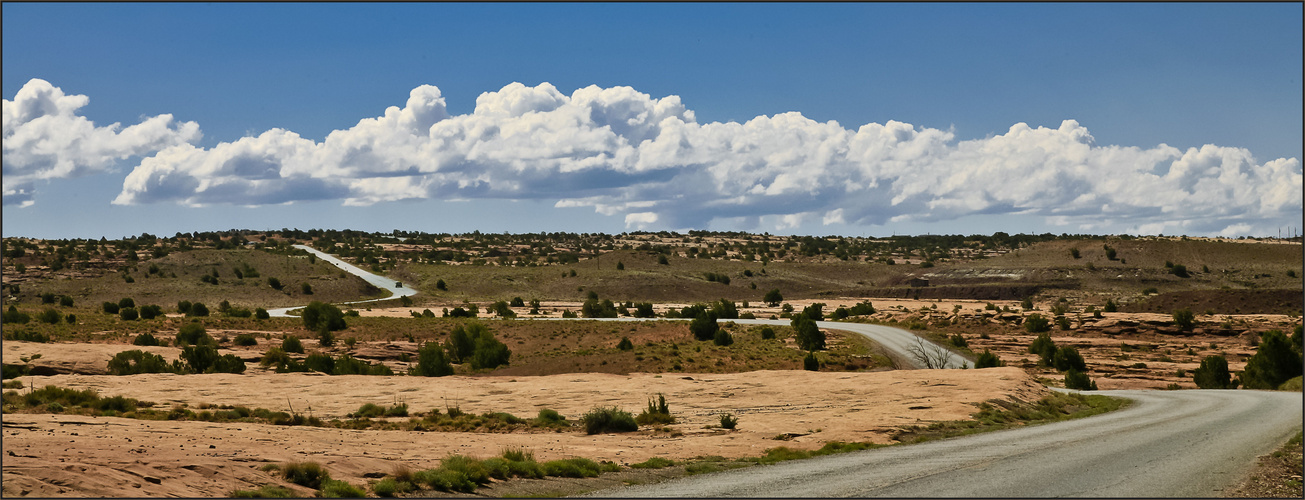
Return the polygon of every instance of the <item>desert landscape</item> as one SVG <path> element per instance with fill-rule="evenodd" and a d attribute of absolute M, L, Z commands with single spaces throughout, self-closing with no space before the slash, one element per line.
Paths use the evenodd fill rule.
<path fill-rule="evenodd" d="M 1128 404 L 1122 400 L 1055 393 L 1081 374 L 1094 389 L 1188 390 L 1204 386 L 1196 375 L 1215 356 L 1238 384 L 1262 383 L 1248 369 L 1262 342 L 1293 341 L 1298 358 L 1301 326 L 1301 241 L 1041 236 L 848 238 L 781 237 L 740 233 L 581 235 L 400 235 L 287 231 L 236 231 L 108 241 L 4 239 L 4 496 L 21 496 L 559 496 L 827 453 L 894 445 L 1092 415 Z M 910 332 L 964 361 L 967 370 L 906 369 L 918 360 L 839 327 L 852 323 L 888 326 Z M 294 246 L 302 243 L 418 291 L 399 298 Z M 637 429 L 594 428 L 590 422 L 621 412 Z M 332 484 L 300 478 L 295 472 L 309 462 L 327 471 Z M 1032 348 L 1046 337 L 1065 361 Z M 1299 375 L 1272 388 L 1301 391 Z M 815 348 L 803 320 L 819 321 Z M 775 319 L 774 325 L 738 323 L 745 319 Z M 289 318 L 266 314 L 278 308 L 292 308 Z"/>

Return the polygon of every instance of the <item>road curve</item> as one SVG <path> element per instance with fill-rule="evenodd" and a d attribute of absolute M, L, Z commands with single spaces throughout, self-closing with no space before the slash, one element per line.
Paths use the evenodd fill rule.
<path fill-rule="evenodd" d="M 940 353 L 940 358 L 945 357 L 945 368 L 961 368 L 963 364 L 972 364 L 967 360 L 946 349 L 903 329 L 880 325 L 824 321 L 818 321 L 817 326 L 824 329 L 842 330 L 862 335 L 879 345 L 898 362 L 901 369 L 921 369 L 926 368 L 911 352 L 917 345 L 931 353 Z M 685 319 L 645 318 L 520 318 L 529 320 L 580 321 L 592 320 L 603 321 L 689 321 Z M 720 322 L 732 322 L 740 324 L 786 326 L 790 325 L 790 320 L 748 319 L 725 319 Z"/>
<path fill-rule="evenodd" d="M 926 367 L 912 353 L 912 349 L 924 349 L 930 353 L 940 353 L 939 359 L 945 358 L 944 368 L 961 368 L 963 364 L 968 362 L 959 356 L 906 330 L 887 326 L 867 324 L 820 321 L 816 325 L 821 328 L 843 330 L 863 335 L 881 346 L 898 362 L 900 367 L 917 369 Z M 371 273 L 346 262 L 334 256 L 305 245 L 297 245 L 293 247 L 305 250 L 351 274 L 359 277 L 379 288 L 390 291 L 393 295 L 385 298 L 346 302 L 341 304 L 355 304 L 380 301 L 405 296 L 417 295 L 417 290 L 404 286 L 396 286 L 395 280 Z M 727 320 L 741 324 L 790 325 L 788 320 L 742 319 Z M 268 310 L 270 317 L 289 317 L 289 311 L 303 307 L 302 305 Z M 584 318 L 588 319 L 612 321 L 649 321 L 658 319 L 628 318 Z M 559 320 L 561 318 L 532 318 Z"/>
<path fill-rule="evenodd" d="M 683 478 L 667 482 L 592 492 L 589 496 L 624 497 L 1043 497 L 1078 496 L 1101 497 L 1214 497 L 1242 477 L 1260 454 L 1269 453 L 1302 427 L 1302 393 L 1237 390 L 1185 390 L 1181 391 L 1096 391 L 1103 395 L 1124 397 L 1134 401 L 1127 408 L 1093 417 L 904 446 L 835 455 Z"/>
<path fill-rule="evenodd" d="M 325 261 L 349 273 L 354 275 L 379 288 L 389 291 L 392 295 L 384 298 L 345 302 L 340 304 L 357 304 L 391 299 L 406 296 L 412 296 L 418 294 L 417 290 L 404 286 L 396 286 L 396 280 L 371 273 L 346 262 L 334 256 L 305 245 L 295 244 L 293 247 L 305 250 Z M 288 311 L 304 307 L 299 306 L 272 309 L 268 311 L 271 317 L 289 317 Z"/>

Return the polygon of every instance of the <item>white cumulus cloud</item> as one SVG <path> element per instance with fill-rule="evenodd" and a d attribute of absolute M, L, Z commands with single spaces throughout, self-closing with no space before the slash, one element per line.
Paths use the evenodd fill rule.
<path fill-rule="evenodd" d="M 45 80 L 32 79 L 17 92 L 13 100 L 3 99 L 3 205 L 33 205 L 35 184 L 38 180 L 75 177 L 108 170 L 120 160 L 153 153 L 170 146 L 197 141 L 202 136 L 196 122 L 175 122 L 170 114 L 157 115 L 122 130 L 119 123 L 98 127 L 88 119 L 76 113 L 90 102 L 86 95 L 68 95 Z"/>
<path fill-rule="evenodd" d="M 1085 127 L 1070 119 L 1053 128 L 1017 123 L 1002 135 L 958 142 L 953 132 L 892 121 L 849 129 L 836 122 L 816 122 L 795 111 L 738 122 L 701 124 L 677 96 L 654 97 L 628 87 L 585 87 L 566 95 L 547 82 L 533 87 L 516 83 L 480 95 L 471 114 L 449 115 L 440 89 L 426 84 L 413 90 L 405 104 L 314 141 L 280 129 L 203 149 L 179 142 L 144 160 L 127 177 L 115 204 L 174 202 L 191 205 L 222 204 L 257 205 L 335 198 L 350 206 L 405 199 L 546 199 L 561 207 L 590 207 L 600 214 L 623 217 L 629 227 L 701 228 L 715 221 L 772 221 L 781 229 L 817 219 L 825 224 L 880 225 L 891 221 L 930 222 L 984 214 L 1032 215 L 1073 230 L 1140 228 L 1165 228 L 1212 234 L 1259 224 L 1269 219 L 1300 215 L 1303 178 L 1299 158 L 1258 161 L 1246 149 L 1209 145 L 1184 150 L 1163 144 L 1147 148 L 1099 145 Z M 6 136 L 6 176 L 10 155 Z"/>

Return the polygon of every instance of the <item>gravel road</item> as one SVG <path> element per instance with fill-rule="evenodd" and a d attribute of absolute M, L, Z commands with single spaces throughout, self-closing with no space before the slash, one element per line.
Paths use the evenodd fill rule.
<path fill-rule="evenodd" d="M 417 290 L 406 286 L 396 285 L 396 280 L 371 273 L 346 262 L 332 255 L 320 251 L 308 246 L 295 244 L 293 247 L 305 250 L 349 273 L 356 275 L 371 284 L 384 290 L 390 291 L 393 295 L 377 299 L 364 300 L 341 303 L 345 304 L 357 304 L 392 299 L 404 296 L 412 296 L 418 294 Z M 271 317 L 290 317 L 288 311 L 304 307 L 299 306 L 272 309 L 268 311 Z"/>
<path fill-rule="evenodd" d="M 1039 497 L 1079 496 L 1100 497 L 1213 497 L 1239 479 L 1254 463 L 1257 456 L 1270 452 L 1302 427 L 1302 393 L 1240 390 L 1185 390 L 1181 391 L 1096 391 L 1100 394 L 1130 398 L 1134 403 L 1124 409 L 1088 418 L 904 446 L 835 455 L 683 478 L 667 482 L 594 492 L 588 496 L 607 497 Z"/>

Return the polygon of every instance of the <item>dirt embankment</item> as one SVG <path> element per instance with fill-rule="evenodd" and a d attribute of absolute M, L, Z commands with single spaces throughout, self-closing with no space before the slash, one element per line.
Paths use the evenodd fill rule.
<path fill-rule="evenodd" d="M 632 464 L 656 456 L 678 459 L 709 455 L 730 457 L 755 456 L 774 446 L 814 449 L 831 440 L 889 442 L 889 433 L 900 426 L 968 418 L 976 403 L 993 399 L 1032 401 L 1047 395 L 1047 390 L 1018 368 L 835 373 L 796 371 L 766 371 L 731 374 L 571 374 L 535 377 L 380 377 L 295 374 L 243 375 L 141 375 L 120 377 L 71 375 L 39 378 L 38 382 L 154 401 L 161 409 L 176 404 L 227 404 L 283 410 L 292 404 L 295 410 L 325 418 L 342 417 L 365 403 L 388 404 L 403 400 L 416 412 L 456 405 L 466 412 L 506 412 L 527 418 L 548 407 L 574 420 L 596 406 L 617 406 L 636 414 L 653 394 L 664 393 L 677 422 L 666 429 L 646 429 L 635 433 L 588 436 L 582 432 L 498 434 L 344 430 L 231 423 L 156 421 L 39 414 L 5 415 L 3 470 L 4 496 L 225 496 L 231 491 L 281 481 L 257 469 L 265 463 L 310 460 L 323 464 L 335 477 L 358 484 L 400 465 L 416 470 L 432 467 L 450 452 L 488 458 L 508 447 L 528 447 L 540 461 L 576 456 Z M 722 411 L 738 415 L 739 429 L 728 431 L 715 427 Z M 780 434 L 795 436 L 789 441 L 774 440 Z"/>

